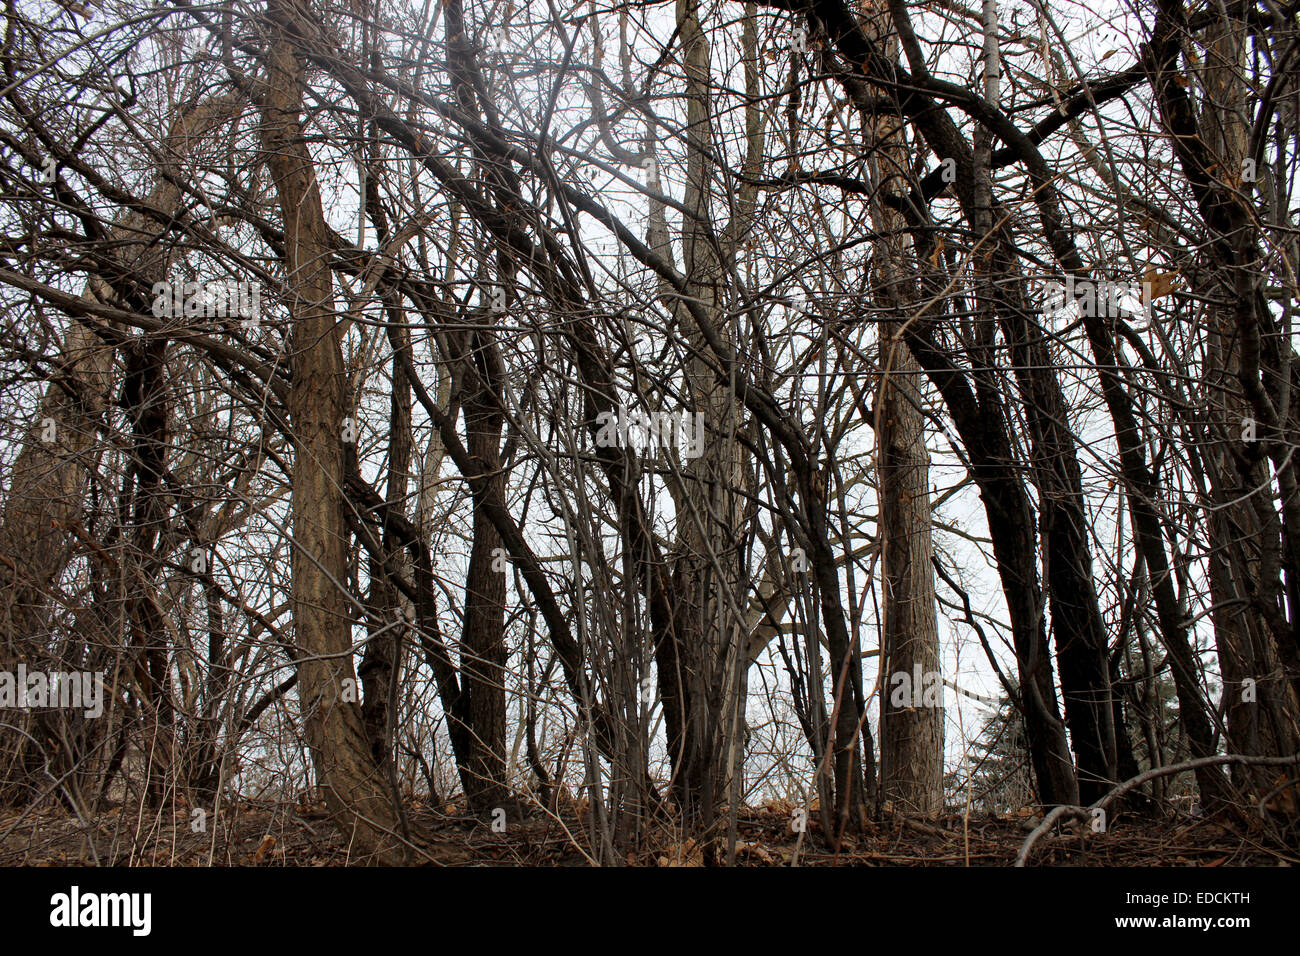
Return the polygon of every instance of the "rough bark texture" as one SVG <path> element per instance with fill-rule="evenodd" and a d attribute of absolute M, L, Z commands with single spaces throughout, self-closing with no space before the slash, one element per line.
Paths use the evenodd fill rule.
<path fill-rule="evenodd" d="M 877 292 L 897 318 L 881 323 L 879 359 L 881 374 L 877 414 L 877 436 L 883 585 L 882 692 L 881 763 L 883 797 L 901 809 L 929 814 L 942 808 L 944 714 L 941 682 L 928 699 L 925 685 L 942 679 L 932 558 L 929 465 L 920 383 L 923 372 L 905 343 L 901 330 L 907 306 L 914 304 L 913 285 L 905 273 L 910 249 L 903 215 L 876 202 L 872 222 L 884 238 L 876 243 Z M 909 166 L 901 123 L 877 119 L 870 130 L 874 190 L 901 194 L 907 186 L 900 173 Z M 896 52 L 889 15 L 881 12 L 863 25 L 869 36 Z M 905 675 L 912 696 L 908 706 L 894 705 L 895 675 Z"/>
<path fill-rule="evenodd" d="M 1272 489 L 1259 440 L 1238 446 L 1247 420 L 1254 420 L 1239 383 L 1241 341 L 1232 328 L 1232 317 L 1228 309 L 1214 308 L 1208 325 L 1205 378 L 1212 426 L 1224 440 L 1205 442 L 1204 468 L 1214 506 L 1208 524 L 1211 545 L 1208 558 L 1215 640 L 1222 674 L 1227 752 L 1251 755 L 1284 755 L 1296 752 L 1300 731 L 1295 693 L 1280 664 L 1273 633 L 1286 631 L 1282 573 L 1282 527 L 1271 501 L 1263 500 L 1261 489 Z M 1222 22 L 1211 29 L 1208 38 L 1211 53 L 1202 72 L 1207 94 L 1202 119 L 1210 147 L 1226 169 L 1240 169 L 1248 150 L 1249 131 L 1244 121 L 1246 88 L 1242 82 L 1245 24 Z M 1234 763 L 1231 777 L 1243 791 L 1261 793 L 1271 789 L 1272 779 L 1265 768 Z M 1212 287 L 1198 291 L 1212 301 Z"/>
<path fill-rule="evenodd" d="M 883 795 L 902 809 L 927 813 L 942 809 L 943 731 L 942 685 L 937 683 L 937 701 L 925 693 L 941 673 L 933 575 L 928 461 L 916 375 L 920 369 L 904 345 L 898 340 L 896 368 L 882 388 L 881 431 L 879 436 L 881 529 L 883 533 L 884 609 L 884 725 L 881 732 Z M 912 698 L 910 707 L 894 707 L 892 691 L 895 675 L 907 675 Z M 918 688 L 914 679 L 919 673 L 926 683 Z"/>
<path fill-rule="evenodd" d="M 300 117 L 302 94 L 301 67 L 285 34 L 302 28 L 306 22 L 299 0 L 271 0 L 267 11 L 278 32 L 271 46 L 261 134 L 283 215 L 292 372 L 289 408 L 294 437 L 294 463 L 292 479 L 292 607 L 296 644 L 301 654 L 298 687 L 308 743 L 331 818 L 349 840 L 359 861 L 389 863 L 400 860 L 395 815 L 381 775 L 371 755 L 357 698 L 351 639 L 352 609 L 346 590 L 348 541 L 343 513 L 344 453 L 342 444 L 345 384 L 340 347 L 344 329 L 335 310 L 329 260 L 331 253 L 312 162 L 305 145 Z"/>

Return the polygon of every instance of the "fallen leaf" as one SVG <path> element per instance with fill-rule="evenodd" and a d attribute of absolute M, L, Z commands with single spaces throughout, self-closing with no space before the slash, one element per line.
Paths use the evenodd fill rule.
<path fill-rule="evenodd" d="M 704 867 L 702 850 L 694 839 L 689 839 L 681 844 L 675 844 L 667 848 L 667 853 L 658 858 L 658 865 L 662 867 Z"/>
<path fill-rule="evenodd" d="M 253 855 L 252 864 L 256 865 L 262 863 L 276 844 L 276 838 L 267 834 L 263 839 L 260 845 Z"/>

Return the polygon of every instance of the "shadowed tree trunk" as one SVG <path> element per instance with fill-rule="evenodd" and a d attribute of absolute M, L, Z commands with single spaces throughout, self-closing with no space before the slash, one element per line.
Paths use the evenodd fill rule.
<path fill-rule="evenodd" d="M 467 436 L 466 447 L 484 483 L 474 491 L 473 540 L 465 588 L 466 599 L 461 647 L 462 690 L 456 717 L 467 726 L 469 751 L 459 769 L 470 807 L 481 813 L 499 806 L 506 797 L 505 690 L 504 686 L 506 653 L 504 633 L 505 595 L 504 550 L 499 532 L 484 511 L 487 500 L 504 500 L 505 482 L 499 455 L 503 419 L 497 392 L 503 367 L 491 332 L 485 327 L 467 334 L 468 354 L 461 360 L 473 366 L 474 374 L 463 404 Z M 484 327 L 488 321 L 486 314 L 479 319 Z"/>

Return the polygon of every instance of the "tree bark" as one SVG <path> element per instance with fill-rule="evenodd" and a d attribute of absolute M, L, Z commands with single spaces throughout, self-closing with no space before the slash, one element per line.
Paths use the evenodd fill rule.
<path fill-rule="evenodd" d="M 276 30 L 270 45 L 261 136 L 283 216 L 292 380 L 288 403 L 294 442 L 292 483 L 292 608 L 296 643 L 300 653 L 298 689 L 308 742 L 330 817 L 343 834 L 357 861 L 392 864 L 403 857 L 395 831 L 397 819 L 382 776 L 371 755 L 357 698 L 351 638 L 351 600 L 346 591 L 348 538 L 343 514 L 345 386 L 341 349 L 344 327 L 334 306 L 330 259 L 332 253 L 311 158 L 307 151 L 301 119 L 302 67 L 286 34 L 308 27 L 302 0 L 268 0 L 268 15 Z"/>

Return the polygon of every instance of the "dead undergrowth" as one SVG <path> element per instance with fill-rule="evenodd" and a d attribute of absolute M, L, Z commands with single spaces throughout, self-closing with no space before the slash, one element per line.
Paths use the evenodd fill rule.
<path fill-rule="evenodd" d="M 318 805 L 243 801 L 199 820 L 194 810 L 181 804 L 163 810 L 119 805 L 84 821 L 60 806 L 0 812 L 0 866 L 227 866 L 306 867 L 340 866 L 352 863 L 346 842 Z M 809 814 L 806 833 L 793 833 L 790 809 L 780 803 L 745 809 L 738 817 L 734 862 L 738 866 L 1010 866 L 1039 818 L 1028 810 L 1006 818 L 963 818 L 959 813 L 925 820 L 891 813 L 842 843 L 837 854 L 825 844 L 817 814 Z M 1285 833 L 1245 817 L 1151 819 L 1120 815 L 1103 834 L 1076 823 L 1067 823 L 1037 842 L 1031 866 L 1286 866 L 1300 862 L 1300 844 L 1293 829 Z M 428 848 L 416 863 L 459 866 L 587 866 L 597 858 L 590 819 L 581 805 L 553 814 L 536 811 L 506 823 L 504 832 L 495 832 L 491 820 L 460 812 L 454 804 L 437 808 L 413 801 L 406 808 L 410 825 L 423 834 Z M 623 858 L 627 864 L 641 866 L 708 866 L 728 863 L 727 839 L 686 840 L 669 823 L 649 829 Z"/>

